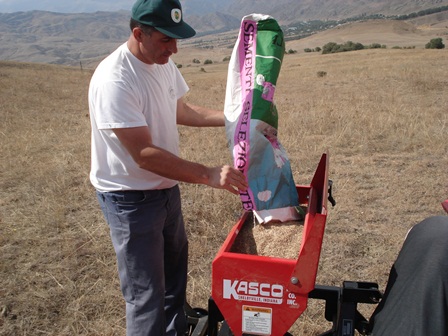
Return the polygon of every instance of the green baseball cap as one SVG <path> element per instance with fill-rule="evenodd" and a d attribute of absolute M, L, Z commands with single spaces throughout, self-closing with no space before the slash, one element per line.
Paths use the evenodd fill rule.
<path fill-rule="evenodd" d="M 195 30 L 189 25 L 183 21 L 182 8 L 179 0 L 137 0 L 132 8 L 131 15 L 133 19 L 143 24 L 151 26 L 155 28 L 162 33 L 172 38 L 179 39 L 189 38 L 196 34 Z"/>

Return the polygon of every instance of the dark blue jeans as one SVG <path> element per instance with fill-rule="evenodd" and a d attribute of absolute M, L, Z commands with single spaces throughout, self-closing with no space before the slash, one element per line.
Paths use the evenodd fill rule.
<path fill-rule="evenodd" d="M 176 186 L 170 189 L 142 191 L 97 192 L 98 199 L 107 222 L 110 228 L 111 239 L 116 253 L 121 288 L 126 304 L 126 315 L 127 335 L 138 336 L 184 335 L 187 328 L 184 307 L 187 277 L 188 255 L 188 243 L 181 210 L 180 189 Z"/>

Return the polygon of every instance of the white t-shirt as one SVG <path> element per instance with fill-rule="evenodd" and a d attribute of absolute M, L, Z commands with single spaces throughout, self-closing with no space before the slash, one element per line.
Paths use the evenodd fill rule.
<path fill-rule="evenodd" d="M 122 146 L 112 129 L 148 126 L 154 144 L 176 155 L 179 153 L 178 145 L 179 139 L 176 121 L 177 100 L 183 96 L 188 90 L 188 86 L 172 60 L 163 65 L 151 65 L 143 63 L 132 54 L 125 43 L 99 64 L 91 80 L 89 90 L 89 107 L 92 130 L 91 149 L 91 165 L 90 180 L 94 187 L 101 191 L 134 190 L 148 190 L 170 188 L 178 183 L 138 167 L 127 150 Z"/>

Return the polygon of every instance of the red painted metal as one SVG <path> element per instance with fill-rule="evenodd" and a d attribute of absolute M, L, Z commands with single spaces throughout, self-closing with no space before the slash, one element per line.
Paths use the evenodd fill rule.
<path fill-rule="evenodd" d="M 441 203 L 444 210 L 448 213 L 448 199 L 446 200 Z"/>
<path fill-rule="evenodd" d="M 327 214 L 328 180 L 328 166 L 329 158 L 327 152 L 322 156 L 310 185 L 297 186 L 300 205 L 306 205 L 307 209 L 300 248 L 297 259 L 286 259 L 274 257 L 253 255 L 231 252 L 232 246 L 244 224 L 251 225 L 251 213 L 245 212 L 232 229 L 217 254 L 212 265 L 212 296 L 227 323 L 235 336 L 240 336 L 244 334 L 282 336 L 286 333 L 307 307 L 308 293 L 314 289 Z"/>

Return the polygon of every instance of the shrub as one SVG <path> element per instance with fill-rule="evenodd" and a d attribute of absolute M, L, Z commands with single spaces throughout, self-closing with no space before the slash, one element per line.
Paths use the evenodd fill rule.
<path fill-rule="evenodd" d="M 327 74 L 327 72 L 323 71 L 318 71 L 317 74 L 318 77 L 325 77 Z"/>
<path fill-rule="evenodd" d="M 373 49 L 377 49 L 382 48 L 381 44 L 377 43 L 374 43 L 370 45 L 369 48 Z"/>
<path fill-rule="evenodd" d="M 223 62 L 230 61 L 231 57 L 232 56 L 227 56 L 223 58 Z"/>
<path fill-rule="evenodd" d="M 349 41 L 344 44 L 337 44 L 333 42 L 330 42 L 325 45 L 324 45 L 322 53 L 324 54 L 342 52 L 358 50 L 361 50 L 365 48 L 361 43 L 355 43 L 351 41 Z"/>
<path fill-rule="evenodd" d="M 204 65 L 211 64 L 213 64 L 213 61 L 209 59 L 208 59 L 204 61 Z"/>
<path fill-rule="evenodd" d="M 312 49 L 309 48 L 305 48 L 304 51 L 305 52 L 307 53 L 312 52 Z"/>
<path fill-rule="evenodd" d="M 196 64 L 200 64 L 201 63 L 200 60 L 199 60 L 195 58 L 195 60 L 194 58 L 192 62 Z"/>
<path fill-rule="evenodd" d="M 336 52 L 338 46 L 337 44 L 333 42 L 326 43 L 323 47 L 322 53 L 325 54 L 332 53 Z"/>
<path fill-rule="evenodd" d="M 433 38 L 435 39 L 431 39 L 425 46 L 426 49 L 444 49 L 445 47 L 445 46 L 442 41 L 443 41 L 442 38 Z"/>

